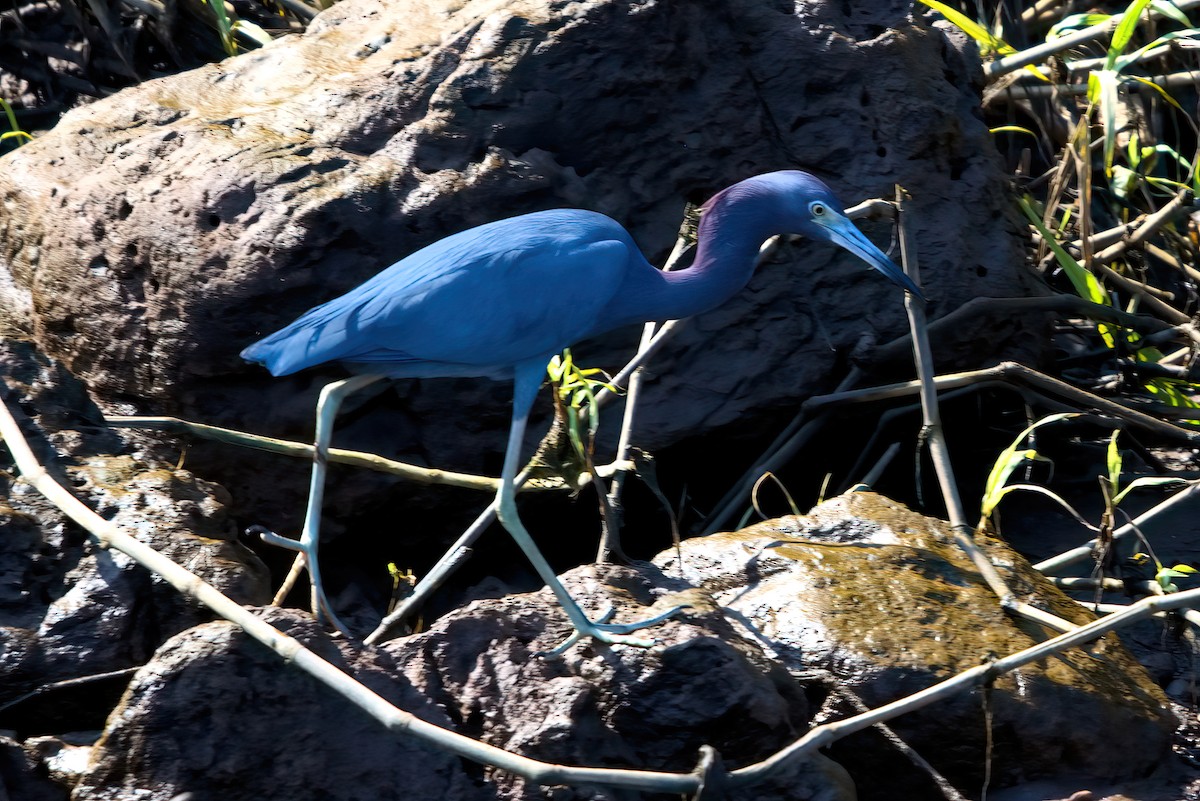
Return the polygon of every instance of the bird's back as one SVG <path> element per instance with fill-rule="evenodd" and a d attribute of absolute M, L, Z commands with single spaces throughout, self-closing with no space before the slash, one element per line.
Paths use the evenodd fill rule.
<path fill-rule="evenodd" d="M 625 229 L 605 215 L 581 210 L 553 210 L 497 221 L 444 238 L 402 259 L 351 291 L 305 313 L 292 324 L 244 349 L 242 358 L 263 364 L 275 375 L 284 375 L 332 360 L 395 376 L 504 375 L 518 362 L 550 354 L 589 334 L 632 263 L 647 266 Z"/>

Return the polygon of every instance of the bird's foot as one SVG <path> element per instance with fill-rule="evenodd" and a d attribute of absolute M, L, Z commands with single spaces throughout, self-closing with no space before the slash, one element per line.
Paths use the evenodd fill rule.
<path fill-rule="evenodd" d="M 311 608 L 318 621 L 324 621 L 347 637 L 352 637 L 351 632 L 335 613 L 324 591 L 316 564 L 316 549 L 303 541 L 280 535 L 260 525 L 255 525 L 247 528 L 245 532 L 248 536 L 257 534 L 264 543 L 290 550 L 297 554 L 290 571 L 272 601 L 273 605 L 282 606 L 286 597 L 291 591 L 303 570 L 308 569 L 311 587 Z"/>
<path fill-rule="evenodd" d="M 634 622 L 619 624 L 608 623 L 615 612 L 615 606 L 611 605 L 597 621 L 593 621 L 585 619 L 581 622 L 573 622 L 574 630 L 562 643 L 550 650 L 538 653 L 538 656 L 547 657 L 559 656 L 583 638 L 588 637 L 607 644 L 619 644 L 643 648 L 649 648 L 656 644 L 656 639 L 627 636 L 632 632 L 660 624 L 691 605 L 680 605 L 658 615 Z"/>

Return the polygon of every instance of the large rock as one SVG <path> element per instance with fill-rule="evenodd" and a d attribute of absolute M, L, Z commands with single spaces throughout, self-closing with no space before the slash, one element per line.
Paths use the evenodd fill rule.
<path fill-rule="evenodd" d="M 678 574 L 706 589 L 765 646 L 769 654 L 794 671 L 824 670 L 874 708 L 895 701 L 990 659 L 1010 655 L 1050 638 L 1055 632 L 1006 614 L 963 552 L 954 544 L 947 524 L 912 512 L 876 494 L 855 492 L 826 502 L 805 516 L 766 521 L 743 530 L 684 541 L 681 560 L 669 550 L 655 560 L 667 573 Z M 994 788 L 1040 778 L 1069 775 L 1102 781 L 1141 779 L 1169 761 L 1174 720 L 1167 697 L 1112 633 L 1083 647 L 1066 651 L 998 678 L 986 694 L 992 741 L 989 750 L 984 701 L 978 692 L 963 693 L 889 721 L 888 725 L 962 791 L 981 786 L 988 766 Z M 908 781 L 914 769 L 883 739 L 864 733 L 841 742 L 829 752 L 852 773 L 863 798 L 916 797 L 896 792 L 897 782 Z M 990 540 L 982 546 L 1017 597 L 1079 625 L 1094 618 L 999 540 Z"/>
<path fill-rule="evenodd" d="M 780 3 L 753 0 L 676 3 L 347 0 L 322 13 L 307 34 L 185 74 L 153 81 L 67 114 L 56 130 L 10 155 L 0 175 L 0 290 L 10 315 L 23 315 L 40 344 L 115 407 L 169 412 L 281 434 L 307 431 L 316 386 L 338 370 L 277 381 L 238 360 L 238 350 L 422 245 L 472 225 L 524 211 L 563 205 L 599 209 L 626 223 L 653 261 L 661 261 L 674 240 L 685 203 L 759 171 L 802 166 L 824 176 L 848 203 L 907 187 L 934 315 L 979 296 L 1024 293 L 1020 235 L 971 83 L 975 65 L 962 40 L 913 18 L 907 3 Z M 792 402 L 824 387 L 844 355 L 903 333 L 899 292 L 852 258 L 823 245 L 804 244 L 764 271 L 735 300 L 691 323 L 653 366 L 641 420 L 641 444 L 654 449 Z M 345 439 L 461 470 L 495 466 L 494 452 L 461 433 L 505 427 L 504 390 L 443 382 L 411 388 L 345 435 Z M 962 364 L 989 361 L 1016 325 L 990 330 L 985 352 L 947 342 L 947 355 Z M 887 226 L 872 224 L 869 233 L 886 245 Z M 565 313 L 576 287 L 561 287 Z M 607 350 L 601 360 L 616 365 L 621 357 Z"/>
<path fill-rule="evenodd" d="M 8 450 L 0 449 L 0 590 L 0 671 L 5 677 L 0 704 L 36 690 L 39 694 L 2 710 L 0 727 L 38 734 L 100 725 L 112 704 L 108 686 L 53 690 L 53 682 L 111 673 L 142 664 L 169 636 L 211 618 L 211 614 L 120 552 L 93 547 L 81 529 L 27 484 L 17 480 Z M 107 428 L 80 382 L 28 343 L 0 339 L 0 395 L 47 470 L 100 514 L 130 534 L 170 556 L 241 603 L 262 603 L 270 598 L 266 569 L 253 553 L 240 544 L 227 511 L 228 496 L 222 488 L 162 462 Z"/>
<path fill-rule="evenodd" d="M 702 745 L 714 745 L 728 769 L 761 759 L 802 733 L 810 710 L 802 689 L 716 613 L 694 613 L 654 629 L 655 648 L 576 644 L 560 659 L 537 655 L 557 644 L 569 629 L 550 591 L 478 601 L 439 620 L 428 632 L 362 649 L 324 634 L 305 615 L 287 610 L 265 610 L 268 619 L 393 703 L 430 722 L 529 757 L 565 765 L 691 772 Z M 89 769 L 73 793 L 74 801 L 137 798 L 165 801 L 186 790 L 197 800 L 248 801 L 280 796 L 355 799 L 387 797 L 402 788 L 405 799 L 540 799 L 633 801 L 664 796 L 600 786 L 538 787 L 510 773 L 472 764 L 398 733 L 388 733 L 372 719 L 227 624 L 213 622 L 171 639 L 136 677 L 92 755 Z M 730 794 L 727 798 L 772 801 L 853 801 L 854 790 L 843 769 L 818 754 L 787 769 L 768 782 Z M 621 620 L 648 613 L 650 580 L 662 590 L 679 584 L 661 576 L 641 576 L 629 569 L 583 567 L 563 576 L 569 589 L 592 607 L 616 600 Z"/>

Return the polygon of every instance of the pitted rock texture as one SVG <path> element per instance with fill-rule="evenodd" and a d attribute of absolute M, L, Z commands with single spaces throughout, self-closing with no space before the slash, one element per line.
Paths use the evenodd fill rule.
<path fill-rule="evenodd" d="M 544 656 L 569 630 L 549 590 L 472 602 L 438 621 L 426 632 L 370 648 L 328 638 L 306 615 L 290 610 L 264 609 L 265 618 L 394 704 L 435 725 L 530 758 L 570 766 L 691 772 L 705 743 L 716 748 L 727 770 L 754 762 L 801 735 L 810 709 L 802 687 L 763 656 L 759 647 L 738 637 L 718 613 L 700 610 L 646 632 L 657 641 L 653 648 L 575 644 L 560 658 Z M 387 798 L 401 788 L 405 798 L 474 801 L 478 799 L 650 801 L 675 796 L 592 783 L 565 782 L 543 787 L 508 772 L 454 757 L 401 731 L 392 732 L 227 624 L 213 623 L 184 632 L 164 645 L 132 683 L 72 797 L 77 801 L 137 798 L 166 801 L 187 790 L 198 800 L 248 801 L 281 794 L 338 799 Z M 733 801 L 853 801 L 855 792 L 843 769 L 819 753 L 784 768 L 767 781 L 723 795 Z M 565 586 L 590 607 L 615 601 L 621 621 L 648 614 L 651 586 L 670 591 L 679 584 L 651 570 L 642 575 L 628 568 L 588 566 L 564 574 Z M 678 600 L 669 596 L 658 601 L 656 611 Z"/>
<path fill-rule="evenodd" d="M 0 453 L 0 578 L 0 670 L 5 678 L 0 704 L 59 681 L 109 673 L 142 664 L 168 636 L 209 619 L 212 614 L 118 551 L 95 548 L 83 530 L 20 478 L 7 448 Z M 222 488 L 181 469 L 164 465 L 106 426 L 82 384 L 55 361 L 37 352 L 30 343 L 0 338 L 0 398 L 18 421 L 35 455 L 50 474 L 103 517 L 145 543 L 161 551 L 241 603 L 263 603 L 270 598 L 266 568 L 250 550 L 240 544 L 227 510 L 230 497 Z M 3 727 L 49 734 L 48 725 L 68 724 L 73 715 L 99 725 L 107 711 L 92 708 L 104 702 L 99 691 L 82 701 L 73 696 L 70 704 L 57 704 L 52 693 L 3 712 Z"/>
<path fill-rule="evenodd" d="M 424 244 L 485 221 L 546 207 L 575 206 L 601 210 L 627 225 L 652 260 L 660 263 L 673 242 L 685 205 L 756 172 L 800 166 L 825 178 L 847 203 L 907 188 L 933 316 L 980 295 L 1018 295 L 1030 291 L 1004 178 L 976 108 L 975 65 L 962 39 L 914 18 L 908 3 L 722 2 L 347 0 L 321 14 L 307 33 L 224 62 L 141 85 L 66 115 L 56 130 L 10 155 L 0 176 L 0 299 L 44 347 L 113 407 L 164 412 L 281 435 L 306 433 L 317 384 L 339 374 L 338 367 L 277 382 L 238 360 L 239 349 Z M 733 301 L 690 322 L 651 368 L 641 416 L 641 445 L 653 449 L 730 425 L 827 388 L 847 356 L 905 332 L 897 289 L 831 247 L 806 243 L 789 249 Z M 507 400 L 506 391 L 468 381 L 409 383 L 364 425 L 393 432 L 388 451 L 440 466 L 477 471 L 494 461 L 470 434 L 491 431 L 498 448 L 507 413 L 478 411 Z M 1014 319 L 980 337 L 945 341 L 941 367 L 992 361 L 1001 342 L 1028 344 L 1026 320 Z M 618 366 L 633 341 L 632 331 L 590 351 L 591 360 Z M 886 247 L 887 225 L 868 222 L 865 230 Z M 577 287 L 562 286 L 564 314 Z"/>

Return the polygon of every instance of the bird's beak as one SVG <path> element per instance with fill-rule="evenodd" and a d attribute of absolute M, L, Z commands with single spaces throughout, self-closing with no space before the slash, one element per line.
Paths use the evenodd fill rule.
<path fill-rule="evenodd" d="M 831 241 L 853 253 L 898 285 L 922 301 L 926 300 L 919 287 L 860 231 L 847 217 L 837 215 L 833 220 L 823 221 L 823 226 L 828 233 Z"/>

